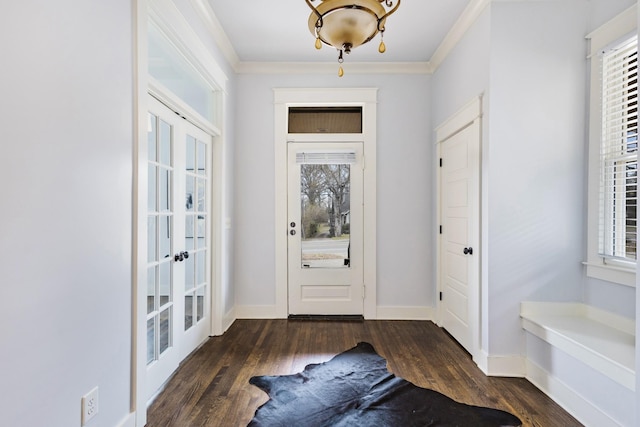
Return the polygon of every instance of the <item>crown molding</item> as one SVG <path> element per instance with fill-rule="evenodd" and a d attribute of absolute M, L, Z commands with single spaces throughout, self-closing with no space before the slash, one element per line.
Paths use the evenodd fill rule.
<path fill-rule="evenodd" d="M 456 21 L 430 59 L 430 63 L 434 73 L 462 38 L 467 31 L 475 22 L 484 10 L 493 0 L 471 0 L 460 16 Z"/>
<path fill-rule="evenodd" d="M 240 74 L 333 74 L 337 75 L 339 64 L 332 62 L 239 62 L 236 72 Z M 432 68 L 429 62 L 387 62 L 383 63 L 363 62 L 351 62 L 341 64 L 346 75 L 351 74 L 432 74 Z"/>
<path fill-rule="evenodd" d="M 192 5 L 213 37 L 218 47 L 233 69 L 237 72 L 240 62 L 240 60 L 231 42 L 209 4 L 207 0 L 191 0 Z"/>
<path fill-rule="evenodd" d="M 472 25 L 492 0 L 471 0 L 460 16 L 446 35 L 430 60 L 426 62 L 378 63 L 366 63 L 366 62 L 343 64 L 345 73 L 362 74 L 430 74 L 434 73 Z M 190 0 L 194 8 L 205 24 L 225 57 L 236 73 L 243 74 L 253 73 L 258 74 L 305 74 L 330 73 L 337 70 L 335 63 L 305 62 L 251 62 L 241 61 L 229 39 L 207 0 Z"/>

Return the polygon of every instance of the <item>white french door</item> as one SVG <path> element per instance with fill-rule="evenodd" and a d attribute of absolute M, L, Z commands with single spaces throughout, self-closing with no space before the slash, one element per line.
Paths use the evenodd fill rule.
<path fill-rule="evenodd" d="M 290 143 L 288 145 L 288 216 L 289 220 L 288 263 L 289 315 L 363 315 L 363 178 L 362 143 Z"/>
<path fill-rule="evenodd" d="M 186 356 L 205 340 L 209 334 L 211 258 L 210 241 L 211 205 L 210 201 L 211 159 L 211 136 L 179 116 L 154 98 L 149 96 L 147 168 L 148 172 L 147 235 L 147 341 L 147 398 L 153 396 Z"/>

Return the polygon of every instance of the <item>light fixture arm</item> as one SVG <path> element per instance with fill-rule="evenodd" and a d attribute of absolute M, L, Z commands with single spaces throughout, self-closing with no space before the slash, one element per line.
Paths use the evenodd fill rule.
<path fill-rule="evenodd" d="M 316 1 L 314 0 L 305 0 L 306 4 L 314 11 L 318 18 L 318 20 L 315 25 L 316 29 L 316 30 L 322 27 L 323 25 L 323 16 L 319 12 L 311 3 L 311 1 Z"/>
<path fill-rule="evenodd" d="M 389 16 L 395 12 L 398 8 L 401 2 L 401 0 L 397 0 L 397 1 L 396 5 L 382 16 L 378 21 L 377 27 L 379 32 L 384 32 L 385 29 L 383 25 L 381 28 L 381 23 Z M 393 6 L 393 1 L 391 0 L 379 0 L 380 4 L 384 1 L 387 7 L 389 7 Z"/>

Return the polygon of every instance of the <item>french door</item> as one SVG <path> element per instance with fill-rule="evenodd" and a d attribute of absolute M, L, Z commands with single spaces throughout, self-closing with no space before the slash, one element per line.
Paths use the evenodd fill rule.
<path fill-rule="evenodd" d="M 149 96 L 147 168 L 148 172 L 147 235 L 147 341 L 147 398 L 153 396 L 186 356 L 205 340 L 209 334 L 211 258 L 209 225 L 211 217 L 210 199 L 211 177 L 211 136 L 179 116 L 154 98 Z"/>
<path fill-rule="evenodd" d="M 288 209 L 289 225 L 288 260 L 289 315 L 363 315 L 363 180 L 362 143 L 288 143 Z"/>

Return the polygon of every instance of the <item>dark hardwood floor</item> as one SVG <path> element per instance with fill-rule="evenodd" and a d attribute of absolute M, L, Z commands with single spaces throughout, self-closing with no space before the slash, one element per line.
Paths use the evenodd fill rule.
<path fill-rule="evenodd" d="M 212 338 L 185 360 L 148 409 L 148 427 L 246 426 L 259 406 L 269 399 L 266 394 L 248 382 L 251 376 L 289 374 L 301 372 L 307 364 L 323 362 L 363 341 L 371 343 L 379 354 L 386 359 L 391 372 L 421 387 L 433 389 L 463 403 L 496 408 L 509 411 L 523 420 L 524 426 L 561 427 L 582 426 L 577 421 L 525 379 L 486 377 L 471 360 L 469 355 L 439 327 L 429 321 L 373 321 L 237 320 L 223 336 Z"/>

